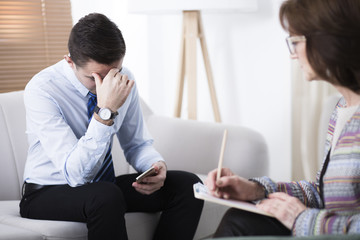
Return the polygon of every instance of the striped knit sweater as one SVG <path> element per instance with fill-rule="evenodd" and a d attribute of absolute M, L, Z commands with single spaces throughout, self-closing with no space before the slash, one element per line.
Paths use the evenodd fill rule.
<path fill-rule="evenodd" d="M 325 148 L 323 165 L 321 169 L 318 173 L 315 182 L 302 181 L 287 183 L 280 182 L 276 183 L 267 177 L 257 178 L 253 179 L 263 185 L 269 193 L 276 192 L 284 192 L 292 196 L 299 198 L 308 208 L 297 217 L 292 230 L 294 235 L 299 236 L 304 236 L 326 234 L 360 234 L 360 107 L 356 110 L 354 114 L 344 127 L 340 135 L 332 156 L 328 155 L 332 144 L 332 140 L 337 118 L 338 108 L 343 107 L 346 101 L 342 98 L 337 105 L 331 116 L 329 124 Z"/>

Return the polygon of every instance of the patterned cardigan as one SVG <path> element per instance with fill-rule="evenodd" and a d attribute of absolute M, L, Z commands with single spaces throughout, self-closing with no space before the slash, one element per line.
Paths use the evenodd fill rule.
<path fill-rule="evenodd" d="M 348 122 L 345 125 L 340 135 L 332 155 L 328 156 L 332 144 L 332 140 L 337 118 L 338 108 L 345 106 L 345 99 L 341 98 L 333 112 L 330 119 L 325 147 L 323 166 L 318 173 L 315 182 L 302 181 L 287 183 L 280 182 L 276 183 L 267 177 L 256 178 L 252 179 L 263 185 L 269 193 L 276 192 L 284 192 L 292 196 L 299 198 L 308 208 L 299 215 L 296 220 L 292 229 L 293 235 L 300 236 L 304 236 L 326 234 L 360 234 L 360 106 Z"/>

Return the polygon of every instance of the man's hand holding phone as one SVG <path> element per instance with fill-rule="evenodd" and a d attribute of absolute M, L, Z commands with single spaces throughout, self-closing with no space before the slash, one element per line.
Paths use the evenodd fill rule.
<path fill-rule="evenodd" d="M 156 175 L 156 171 L 154 167 L 152 167 L 150 168 L 141 174 L 136 178 L 136 182 L 139 183 L 143 183 L 144 178 L 149 177 L 147 176 L 152 176 Z"/>
<path fill-rule="evenodd" d="M 132 185 L 137 191 L 143 194 L 148 195 L 160 189 L 164 184 L 166 177 L 167 168 L 165 162 L 163 161 L 158 161 L 152 165 L 152 167 L 139 176 L 135 182 Z"/>

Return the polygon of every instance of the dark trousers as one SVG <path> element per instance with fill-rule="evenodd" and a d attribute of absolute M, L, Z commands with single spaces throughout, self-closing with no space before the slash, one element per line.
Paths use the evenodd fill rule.
<path fill-rule="evenodd" d="M 34 219 L 57 220 L 85 222 L 88 228 L 88 240 L 114 240 L 127 239 L 127 235 L 124 216 L 125 212 L 157 212 L 162 211 L 161 217 L 154 235 L 153 239 L 192 239 L 195 233 L 201 213 L 203 205 L 203 201 L 195 199 L 193 193 L 193 184 L 201 180 L 195 175 L 190 173 L 179 171 L 168 171 L 166 180 L 164 186 L 158 191 L 150 195 L 143 195 L 137 192 L 131 185 L 138 174 L 134 174 L 122 175 L 116 178 L 116 183 L 102 182 L 93 183 L 77 187 L 71 187 L 67 185 L 59 185 L 46 187 L 28 194 L 24 195 L 20 203 L 20 213 L 22 217 Z"/>
<path fill-rule="evenodd" d="M 274 218 L 241 210 L 232 208 L 226 212 L 219 225 L 214 236 L 215 238 L 219 237 L 242 236 L 253 236 L 266 235 L 270 236 L 291 235 L 291 231 L 287 228 L 280 222 Z"/>

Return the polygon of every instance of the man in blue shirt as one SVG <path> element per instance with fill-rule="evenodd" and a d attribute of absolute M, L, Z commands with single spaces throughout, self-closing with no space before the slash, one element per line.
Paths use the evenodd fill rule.
<path fill-rule="evenodd" d="M 148 212 L 163 212 L 153 239 L 193 239 L 202 209 L 203 202 L 195 199 L 192 193 L 192 185 L 199 181 L 198 177 L 190 173 L 179 171 L 168 171 L 165 162 L 159 153 L 153 148 L 151 139 L 144 124 L 134 77 L 129 70 L 122 66 L 126 47 L 121 32 L 115 24 L 102 14 L 89 14 L 80 20 L 73 28 L 70 35 L 68 46 L 70 54 L 65 56 L 63 60 L 45 69 L 33 77 L 26 87 L 24 96 L 25 100 L 29 149 L 24 175 L 23 197 L 20 204 L 20 212 L 22 217 L 37 219 L 60 220 L 86 222 L 88 229 L 88 239 L 127 239 L 124 216 L 125 212 L 143 211 Z M 156 175 L 148 177 L 139 183 L 135 182 L 136 174 L 128 174 L 115 177 L 111 151 L 114 134 L 118 138 L 127 161 L 140 173 L 151 167 L 155 168 Z"/>

